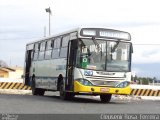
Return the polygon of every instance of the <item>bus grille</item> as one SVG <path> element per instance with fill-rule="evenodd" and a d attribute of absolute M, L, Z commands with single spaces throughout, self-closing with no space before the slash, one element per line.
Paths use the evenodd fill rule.
<path fill-rule="evenodd" d="M 99 86 L 114 86 L 115 85 L 115 81 L 104 81 L 96 80 L 98 81 L 95 80 L 90 81 L 92 82 L 92 84 Z"/>
<path fill-rule="evenodd" d="M 109 77 L 95 76 L 88 76 L 85 78 L 92 82 L 92 84 L 99 86 L 110 86 L 114 87 L 116 83 L 116 82 L 125 80 L 125 78 L 123 77 Z"/>

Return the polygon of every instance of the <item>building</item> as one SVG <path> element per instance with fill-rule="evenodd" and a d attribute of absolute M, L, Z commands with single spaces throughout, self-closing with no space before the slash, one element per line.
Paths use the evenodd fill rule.
<path fill-rule="evenodd" d="M 23 68 L 19 67 L 0 67 L 0 78 L 4 78 L 15 79 L 21 79 L 23 74 Z"/>

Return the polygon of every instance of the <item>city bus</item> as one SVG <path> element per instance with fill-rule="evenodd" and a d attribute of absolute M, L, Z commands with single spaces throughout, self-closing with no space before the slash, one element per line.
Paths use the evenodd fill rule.
<path fill-rule="evenodd" d="M 102 28 L 79 28 L 72 30 L 52 36 L 43 38 L 39 40 L 26 44 L 25 61 L 25 67 L 24 72 L 25 80 L 25 84 L 31 86 L 33 95 L 44 95 L 45 91 L 59 91 L 60 97 L 61 99 L 68 100 L 72 98 L 76 95 L 92 95 L 96 96 L 99 95 L 101 102 L 110 102 L 112 94 L 121 95 L 126 95 L 130 94 L 131 90 L 130 86 L 131 78 L 131 57 L 133 50 L 131 40 L 131 35 L 127 32 L 112 29 Z"/>

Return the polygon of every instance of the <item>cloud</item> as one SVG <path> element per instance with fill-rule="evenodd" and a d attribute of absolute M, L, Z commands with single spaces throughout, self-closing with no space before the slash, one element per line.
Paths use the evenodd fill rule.
<path fill-rule="evenodd" d="M 156 56 L 159 54 L 160 54 L 160 49 L 158 50 L 159 49 L 155 49 L 155 46 L 153 50 L 152 48 L 151 50 L 146 52 L 144 51 L 143 50 L 142 56 L 146 58 L 150 57 L 151 55 L 151 57 Z M 151 46 L 152 46 L 152 45 L 151 44 Z"/>
<path fill-rule="evenodd" d="M 133 62 L 132 67 L 133 74 L 134 72 L 137 76 L 146 77 L 158 77 L 156 78 L 160 79 L 160 70 L 159 69 L 160 63 L 152 63 L 144 64 L 146 63 L 138 64 L 134 64 Z"/>
<path fill-rule="evenodd" d="M 139 64 L 146 63 L 159 63 L 160 61 L 160 45 L 136 45 L 138 46 L 134 46 L 134 52 L 132 57 L 133 61 L 133 63 Z"/>
<path fill-rule="evenodd" d="M 21 40 L 22 41 L 18 40 L 19 41 L 15 40 L 16 41 L 10 40 L 0 40 L 0 52 L 1 50 L 0 55 L 0 60 L 4 60 L 8 65 L 11 63 L 13 64 L 11 65 L 17 65 L 22 66 L 24 64 L 25 44 L 26 44 L 25 41 Z"/>
<path fill-rule="evenodd" d="M 4 58 L 8 60 L 10 55 L 16 56 L 14 60 L 16 64 L 20 64 L 23 66 L 22 62 L 18 62 L 24 60 L 22 53 L 24 53 L 25 44 L 30 41 L 31 38 L 39 38 L 43 37 L 44 27 L 45 25 L 48 34 L 48 13 L 45 12 L 45 8 L 50 6 L 52 11 L 51 22 L 51 35 L 61 32 L 80 26 L 92 26 L 110 28 L 117 29 L 130 32 L 132 36 L 132 40 L 133 44 L 160 44 L 160 38 L 159 34 L 160 28 L 159 0 L 142 0 L 94 0 L 40 0 L 36 1 L 30 0 L 1 0 L 0 9 L 0 13 L 1 17 L 0 22 L 0 34 L 1 32 L 0 41 L 0 50 L 4 52 L 0 54 L 2 58 L 2 54 Z M 158 45 L 134 45 L 133 62 L 137 64 L 147 63 L 158 63 L 160 60 L 160 50 Z M 7 48 L 3 46 L 7 44 Z"/>

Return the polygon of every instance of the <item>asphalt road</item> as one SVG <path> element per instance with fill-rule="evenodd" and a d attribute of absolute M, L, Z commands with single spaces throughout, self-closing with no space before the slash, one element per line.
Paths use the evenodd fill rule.
<path fill-rule="evenodd" d="M 0 113 L 6 113 L 25 114 L 94 114 L 111 113 L 122 114 L 126 113 L 130 114 L 139 113 L 146 113 L 144 114 L 153 113 L 160 113 L 160 101 L 156 101 L 140 100 L 122 100 L 112 99 L 110 103 L 105 104 L 100 102 L 100 100 L 94 97 L 89 97 L 85 98 L 81 97 L 76 97 L 71 101 L 64 101 L 59 98 L 60 97 L 55 94 L 51 95 L 53 94 L 42 96 L 22 95 L 19 95 L 0 94 Z"/>

